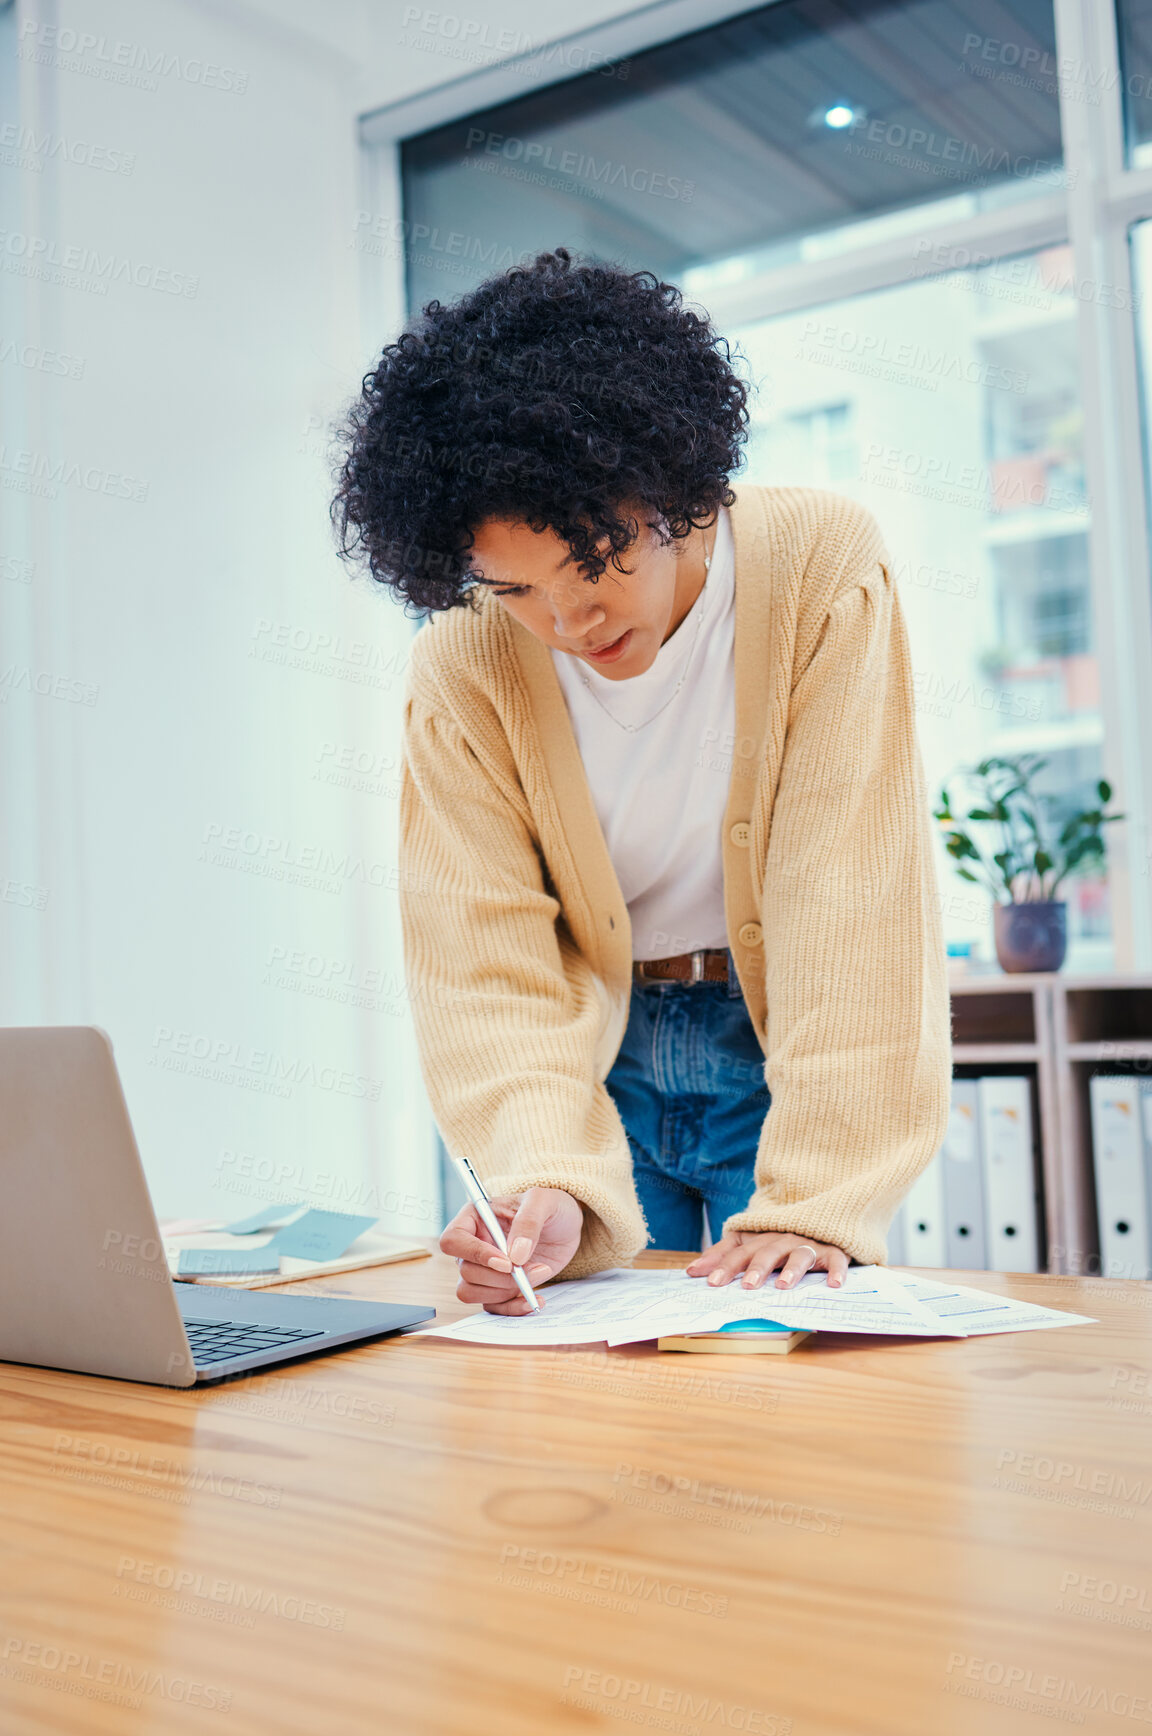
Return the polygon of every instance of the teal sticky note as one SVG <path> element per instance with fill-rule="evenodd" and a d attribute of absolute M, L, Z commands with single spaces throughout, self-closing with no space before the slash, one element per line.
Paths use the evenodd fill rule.
<path fill-rule="evenodd" d="M 259 1209 L 249 1216 L 225 1226 L 226 1233 L 237 1235 L 246 1235 L 269 1229 L 304 1209 L 302 1202 L 294 1202 L 268 1205 Z"/>
<path fill-rule="evenodd" d="M 376 1217 L 308 1210 L 298 1219 L 277 1232 L 266 1246 L 268 1252 L 285 1257 L 321 1262 L 338 1259 L 358 1236 L 378 1221 Z"/>
<path fill-rule="evenodd" d="M 761 1318 L 731 1321 L 715 1329 L 721 1332 L 744 1333 L 789 1333 L 797 1329 L 792 1326 Z"/>
<path fill-rule="evenodd" d="M 205 1276 L 252 1275 L 278 1273 L 280 1269 L 280 1256 L 269 1248 L 219 1249 L 185 1249 L 180 1251 L 177 1277 Z"/>

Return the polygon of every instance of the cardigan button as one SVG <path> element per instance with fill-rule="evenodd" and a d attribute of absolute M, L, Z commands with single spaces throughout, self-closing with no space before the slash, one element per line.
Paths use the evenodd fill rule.
<path fill-rule="evenodd" d="M 761 924 L 754 922 L 749 922 L 742 925 L 738 932 L 738 938 L 742 945 L 749 947 L 755 947 L 762 944 L 763 934 Z"/>
<path fill-rule="evenodd" d="M 738 822 L 731 827 L 729 836 L 733 844 L 742 848 L 748 848 L 750 840 L 750 825 L 746 822 Z"/>

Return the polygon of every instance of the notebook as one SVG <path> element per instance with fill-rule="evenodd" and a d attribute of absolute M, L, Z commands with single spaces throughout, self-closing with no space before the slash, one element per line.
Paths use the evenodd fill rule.
<path fill-rule="evenodd" d="M 279 1262 L 280 1271 L 269 1273 L 229 1273 L 188 1275 L 178 1271 L 181 1252 L 188 1249 L 255 1251 L 272 1237 L 238 1236 L 207 1228 L 173 1234 L 161 1227 L 170 1273 L 181 1281 L 238 1288 L 264 1288 L 369 1267 L 429 1256 L 431 1251 L 424 1245 L 373 1231 L 359 1235 L 339 1258 L 326 1261 L 315 1261 L 282 1255 Z"/>
<path fill-rule="evenodd" d="M 781 1323 L 764 1319 L 745 1319 L 730 1322 L 714 1331 L 700 1333 L 663 1336 L 657 1340 L 658 1350 L 723 1353 L 786 1354 L 811 1335 L 811 1330 L 793 1329 Z"/>

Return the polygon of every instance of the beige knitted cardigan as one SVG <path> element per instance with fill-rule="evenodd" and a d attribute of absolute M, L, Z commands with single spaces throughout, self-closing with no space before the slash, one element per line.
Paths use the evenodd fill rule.
<path fill-rule="evenodd" d="M 943 1142 L 950 1108 L 950 1009 L 925 779 L 916 737 L 910 648 L 890 560 L 873 517 L 856 503 L 822 489 L 741 487 L 734 508 L 736 733 L 722 840 L 727 936 L 761 1047 L 771 1102 L 759 1139 L 752 1200 L 725 1228 L 788 1231 L 840 1246 L 861 1263 L 885 1259 L 885 1231 L 901 1198 Z M 407 975 L 427 1093 L 448 1149 L 468 1156 L 494 1195 L 540 1186 L 563 1188 L 584 1204 L 582 1243 L 563 1276 L 578 1277 L 630 1259 L 646 1242 L 623 1125 L 604 1083 L 627 1026 L 632 957 L 630 924 L 548 649 L 486 594 L 477 607 L 440 612 L 415 635 L 407 681 L 401 806 L 400 897 Z"/>

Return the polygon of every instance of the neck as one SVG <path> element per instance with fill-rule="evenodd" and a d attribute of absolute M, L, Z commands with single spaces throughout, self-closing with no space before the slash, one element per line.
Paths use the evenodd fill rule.
<path fill-rule="evenodd" d="M 714 547 L 718 518 L 709 525 L 697 530 L 687 542 L 681 556 L 674 594 L 673 610 L 662 643 L 666 643 L 675 633 L 702 592 L 708 575 L 705 559 Z"/>

